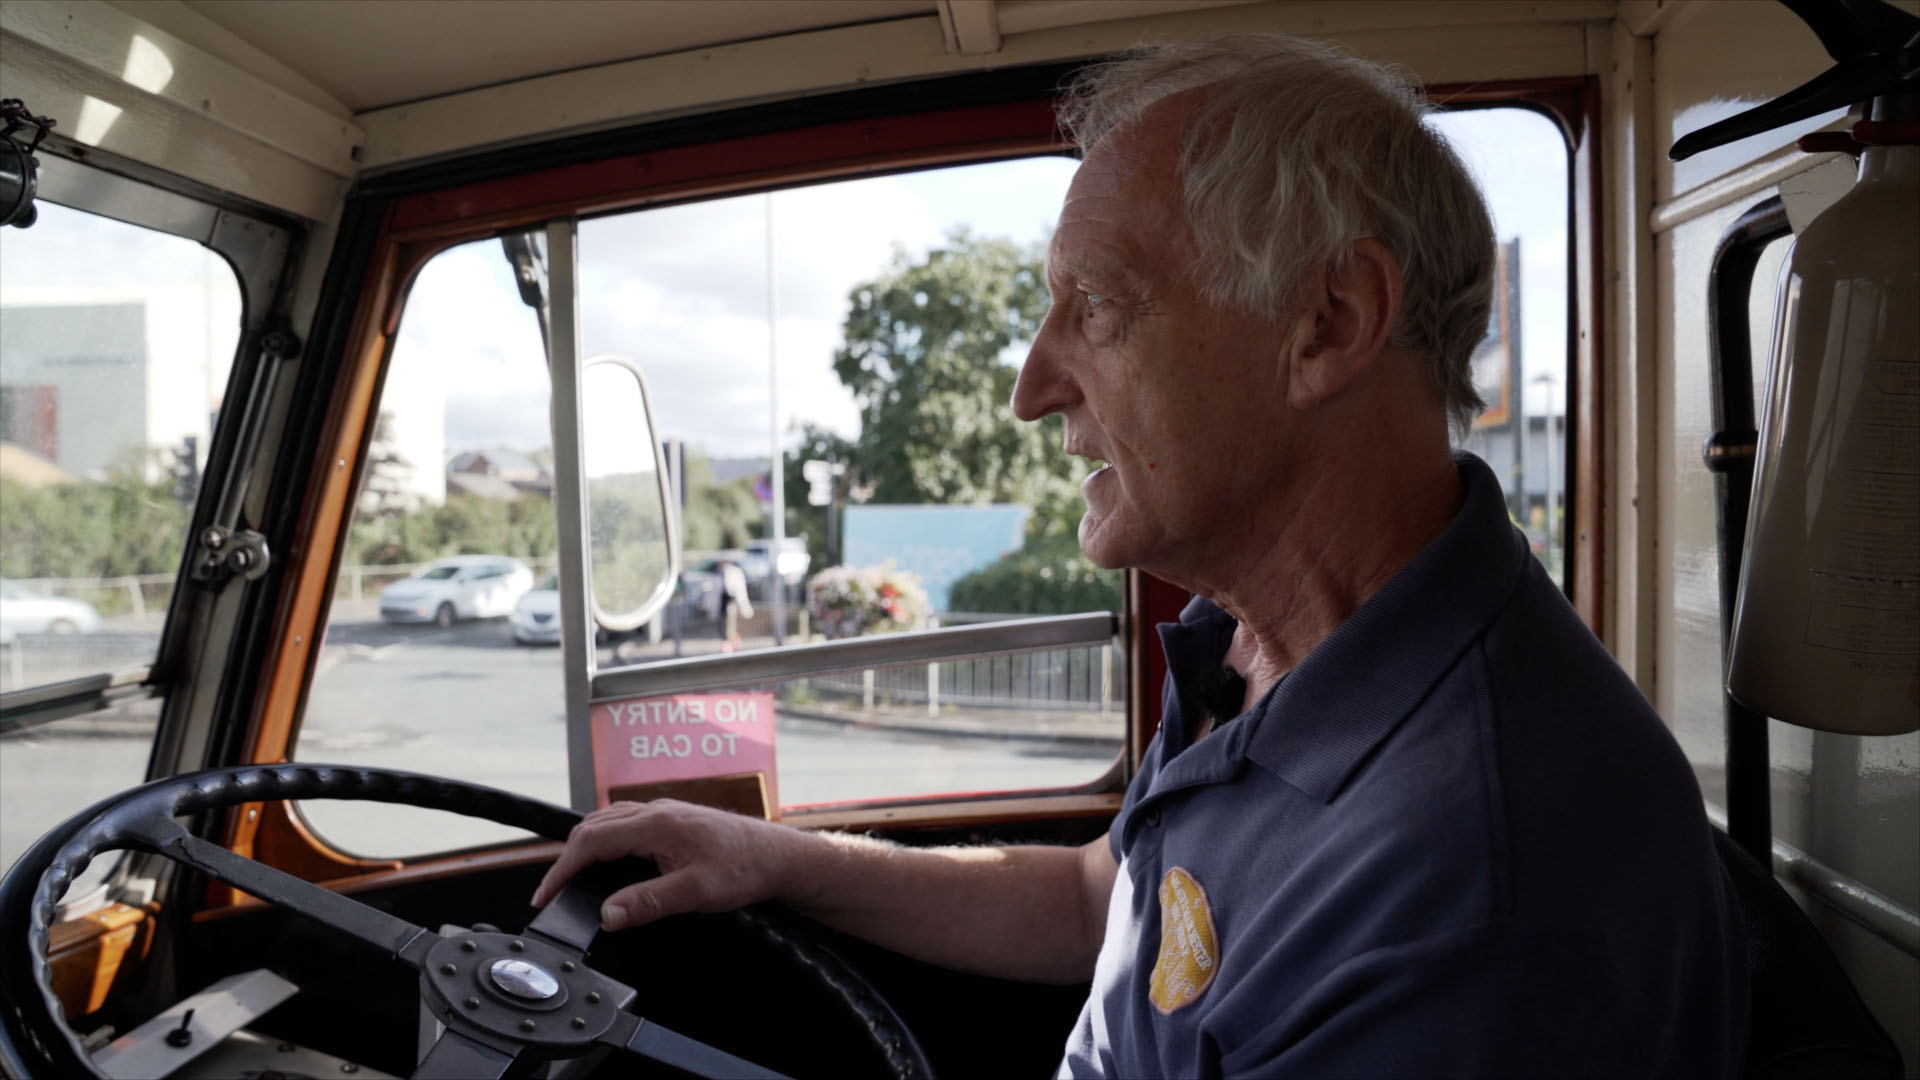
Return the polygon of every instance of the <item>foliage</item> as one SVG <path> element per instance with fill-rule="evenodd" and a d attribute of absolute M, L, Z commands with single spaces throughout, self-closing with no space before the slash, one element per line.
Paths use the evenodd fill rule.
<path fill-rule="evenodd" d="M 590 478 L 588 487 L 591 559 L 594 596 L 607 611 L 618 613 L 637 609 L 667 577 L 667 553 L 657 474 L 649 472 Z"/>
<path fill-rule="evenodd" d="M 850 469 L 844 482 L 873 502 L 958 504 L 1017 503 L 1031 507 L 1029 538 L 1072 536 L 1082 512 L 1076 462 L 1060 451 L 1062 438 L 1057 419 L 1031 425 L 1014 419 L 1008 405 L 1019 370 L 1007 357 L 1036 334 L 1048 304 L 1039 249 L 1023 249 L 1004 239 L 975 237 L 962 227 L 918 261 L 900 251 L 878 279 L 854 287 L 833 369 L 855 398 L 863 422 L 859 438 L 849 445 L 816 447 L 840 452 Z M 819 431 L 808 431 L 809 439 L 822 443 Z"/>
<path fill-rule="evenodd" d="M 1121 607 L 1121 572 L 1098 567 L 1082 553 L 1074 539 L 1055 537 L 1039 541 L 1030 541 L 1025 549 L 1009 554 L 989 566 L 960 578 L 951 588 L 950 610 L 1000 614 L 1061 614 L 1091 611 L 1118 611 Z"/>
<path fill-rule="evenodd" d="M 367 564 L 409 564 L 460 554 L 497 554 L 528 558 L 544 558 L 558 551 L 556 519 L 549 499 L 534 497 L 505 500 L 462 494 L 450 494 L 443 505 L 422 507 L 413 513 L 354 523 L 345 561 Z"/>
<path fill-rule="evenodd" d="M 743 547 L 748 541 L 765 536 L 768 514 L 754 492 L 754 477 L 738 477 L 724 485 L 716 481 L 708 458 L 703 454 L 688 452 L 684 464 L 686 493 L 682 534 L 684 547 L 693 551 L 710 551 Z"/>
<path fill-rule="evenodd" d="M 171 573 L 178 569 L 185 546 L 192 508 L 173 496 L 169 481 L 149 482 L 146 458 L 135 455 L 111 471 L 105 482 L 58 485 L 36 489 L 12 481 L 0 481 L 0 576 L 12 578 L 96 578 Z"/>
<path fill-rule="evenodd" d="M 853 568 L 845 566 L 830 567 L 814 575 L 808 586 L 810 614 L 814 624 L 829 638 L 847 638 L 908 630 L 923 626 L 929 613 L 928 596 L 915 575 L 898 569 L 891 562 L 879 567 Z"/>
<path fill-rule="evenodd" d="M 376 418 L 368 450 L 368 460 L 362 489 L 355 508 L 355 520 L 361 522 L 400 516 L 412 509 L 416 501 L 409 484 L 414 470 L 414 464 L 398 451 L 393 430 L 393 412 L 381 411 Z"/>
<path fill-rule="evenodd" d="M 845 463 L 855 460 L 856 444 L 831 431 L 809 422 L 803 425 L 800 446 L 785 457 L 786 536 L 806 538 L 811 567 L 827 566 L 836 561 L 840 551 L 828 551 L 828 535 L 831 530 L 837 545 L 840 536 L 838 528 L 828 530 L 827 517 L 831 507 L 810 505 L 806 498 L 810 487 L 802 472 L 805 461 L 816 460 Z M 844 477 L 836 480 L 839 493 L 837 505 L 831 509 L 844 509 L 848 500 L 848 486 Z"/>

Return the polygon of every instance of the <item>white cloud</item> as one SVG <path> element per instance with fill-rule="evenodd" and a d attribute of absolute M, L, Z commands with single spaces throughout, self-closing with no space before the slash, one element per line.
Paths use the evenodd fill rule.
<path fill-rule="evenodd" d="M 1564 408 L 1568 369 L 1567 319 L 1570 284 L 1567 277 L 1568 149 L 1559 129 L 1543 115 L 1525 109 L 1501 108 L 1438 113 L 1431 122 L 1451 140 L 1485 195 L 1495 220 L 1496 235 L 1504 241 L 1517 237 L 1521 240 L 1521 344 L 1522 378 L 1528 387 L 1528 408 L 1539 408 L 1544 391 L 1532 385 L 1537 375 L 1550 374 L 1560 383 L 1553 395 L 1553 408 Z"/>
<path fill-rule="evenodd" d="M 720 457 L 767 454 L 770 438 L 766 257 L 767 196 L 754 195 L 596 219 L 582 224 L 583 340 L 589 353 L 608 352 L 631 357 L 646 371 L 663 435 L 687 440 Z M 955 225 L 966 224 L 979 234 L 1008 235 L 1025 244 L 1038 240 L 1056 212 L 1073 164 L 1060 159 L 1043 159 L 838 182 L 779 192 L 772 198 L 778 277 L 780 429 L 785 433 L 807 421 L 853 436 L 858 431 L 857 409 L 831 369 L 851 288 L 882 273 L 901 249 L 915 256 L 940 241 Z"/>
<path fill-rule="evenodd" d="M 646 372 L 660 433 L 726 457 L 766 455 L 770 441 L 766 258 L 767 196 L 749 195 L 593 218 L 580 224 L 583 353 L 624 355 Z M 858 411 L 831 368 L 853 286 L 881 274 L 900 250 L 916 257 L 963 223 L 975 233 L 1035 243 L 1050 229 L 1074 166 L 1063 158 L 1043 158 L 847 180 L 778 192 L 773 196 L 779 299 L 779 427 L 785 439 L 804 421 L 852 436 L 858 432 Z M 548 381 L 536 320 L 520 298 L 498 241 L 482 241 L 440 254 L 423 269 L 408 300 L 394 360 L 421 375 L 391 385 L 443 387 L 448 451 L 495 446 L 534 449 L 548 446 Z M 439 407 L 424 391 L 383 405 L 403 410 Z"/>

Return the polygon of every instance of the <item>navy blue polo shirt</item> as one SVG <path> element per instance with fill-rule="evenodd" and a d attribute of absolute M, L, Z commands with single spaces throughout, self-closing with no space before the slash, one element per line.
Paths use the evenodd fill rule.
<path fill-rule="evenodd" d="M 1063 1076 L 1724 1076 L 1740 1069 L 1747 1014 L 1745 948 L 1693 774 L 1666 727 L 1570 607 L 1511 524 L 1496 478 L 1482 461 L 1460 454 L 1464 504 L 1448 527 L 1250 710 L 1191 745 L 1178 686 L 1222 662 L 1235 622 L 1204 599 L 1159 628 L 1170 666 L 1163 723 L 1109 833 L 1119 867 L 1090 1000 L 1068 1045 Z"/>

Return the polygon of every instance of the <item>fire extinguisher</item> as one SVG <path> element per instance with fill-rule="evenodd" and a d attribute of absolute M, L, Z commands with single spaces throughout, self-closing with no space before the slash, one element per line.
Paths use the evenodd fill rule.
<path fill-rule="evenodd" d="M 1674 159 L 1840 107 L 1865 105 L 1865 118 L 1847 133 L 1803 139 L 1803 149 L 1848 149 L 1858 157 L 1858 180 L 1849 193 L 1814 219 L 1797 235 L 1779 284 L 1769 388 L 1762 404 L 1753 496 L 1728 656 L 1727 691 L 1757 713 L 1823 730 L 1870 736 L 1920 731 L 1920 20 L 1877 0 L 1781 0 L 1813 28 L 1837 65 L 1784 97 L 1682 138 L 1669 155 Z"/>

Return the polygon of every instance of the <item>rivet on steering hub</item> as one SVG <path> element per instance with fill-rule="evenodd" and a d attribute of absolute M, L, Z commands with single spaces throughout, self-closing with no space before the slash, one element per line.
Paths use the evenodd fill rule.
<path fill-rule="evenodd" d="M 511 942 L 510 947 L 514 951 L 519 952 L 525 950 L 525 945 L 524 940 L 516 939 Z"/>
<path fill-rule="evenodd" d="M 464 1006 L 469 1009 L 475 1009 L 479 1007 L 481 1003 L 479 998 L 475 996 L 469 996 L 463 1001 Z"/>
<path fill-rule="evenodd" d="M 585 1000 L 590 1004 L 598 1004 L 601 999 L 601 994 L 597 991 L 591 991 L 587 993 Z"/>
<path fill-rule="evenodd" d="M 575 964 L 571 961 L 563 961 L 562 965 L 561 965 L 563 972 L 572 973 L 575 969 Z"/>
<path fill-rule="evenodd" d="M 442 964 L 440 970 L 443 975 L 451 976 L 457 974 L 458 969 L 455 964 L 449 962 Z"/>
<path fill-rule="evenodd" d="M 536 1028 L 536 1024 L 534 1020 L 530 1019 L 524 1019 L 520 1021 L 519 1028 L 524 1032 L 533 1032 Z"/>
<path fill-rule="evenodd" d="M 588 1022 L 582 1017 L 575 1016 L 570 1021 L 570 1025 L 576 1030 L 585 1028 Z"/>
<path fill-rule="evenodd" d="M 476 943 L 470 940 L 466 940 L 461 943 L 461 950 L 469 953 L 477 951 L 477 947 Z"/>

